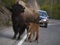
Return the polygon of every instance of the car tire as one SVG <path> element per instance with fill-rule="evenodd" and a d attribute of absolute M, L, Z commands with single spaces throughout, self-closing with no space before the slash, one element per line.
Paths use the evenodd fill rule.
<path fill-rule="evenodd" d="M 47 24 L 46 22 L 44 27 L 47 28 Z"/>

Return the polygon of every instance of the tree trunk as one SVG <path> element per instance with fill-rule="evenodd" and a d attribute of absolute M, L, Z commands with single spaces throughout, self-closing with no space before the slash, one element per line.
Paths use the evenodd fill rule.
<path fill-rule="evenodd" d="M 29 6 L 36 10 L 39 10 L 39 8 L 38 4 L 36 0 L 28 0 L 28 4 L 31 5 Z"/>

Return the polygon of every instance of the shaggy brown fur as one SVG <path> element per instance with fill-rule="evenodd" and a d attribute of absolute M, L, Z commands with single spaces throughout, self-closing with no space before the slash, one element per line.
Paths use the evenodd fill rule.
<path fill-rule="evenodd" d="M 36 39 L 38 42 L 39 34 L 39 24 L 38 24 L 31 22 L 28 24 L 28 34 L 27 32 L 28 40 L 29 38 L 31 42 L 33 39 L 32 39 L 36 32 Z"/>
<path fill-rule="evenodd" d="M 20 4 L 25 7 L 25 11 L 24 9 L 25 12 L 21 15 L 23 15 L 25 21 L 26 20 L 28 22 L 34 21 L 32 22 L 38 23 L 39 21 L 39 16 L 38 12 L 34 9 L 32 8 L 27 4 L 22 1 L 19 1 L 19 5 Z"/>
<path fill-rule="evenodd" d="M 18 4 L 14 4 L 14 6 L 12 6 L 12 9 L 8 9 L 12 12 L 12 20 L 14 32 L 14 37 L 12 38 L 16 38 L 17 34 L 19 33 L 18 39 L 20 39 L 20 37 L 23 33 L 26 27 L 26 24 L 30 23 L 28 22 L 33 22 L 37 24 L 39 23 L 39 16 L 37 12 L 33 9 L 27 5 L 27 4 L 22 1 L 18 1 Z M 17 6 L 16 7 L 16 5 L 17 5 Z"/>

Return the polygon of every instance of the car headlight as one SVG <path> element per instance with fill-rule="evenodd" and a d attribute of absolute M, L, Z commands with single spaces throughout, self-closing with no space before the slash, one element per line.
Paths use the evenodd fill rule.
<path fill-rule="evenodd" d="M 46 21 L 46 19 L 43 19 L 43 21 Z"/>

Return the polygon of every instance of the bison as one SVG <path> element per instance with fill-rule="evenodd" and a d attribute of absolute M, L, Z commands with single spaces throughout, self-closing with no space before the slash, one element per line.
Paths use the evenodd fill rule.
<path fill-rule="evenodd" d="M 10 7 L 12 8 L 10 8 L 6 6 L 5 7 L 9 10 L 11 11 L 9 12 L 13 13 L 11 15 L 12 23 L 14 34 L 13 39 L 15 39 L 17 35 L 18 34 L 19 34 L 17 39 L 20 39 L 20 37 L 23 33 L 24 32 L 26 27 L 24 18 L 22 14 L 24 13 L 24 11 L 25 7 L 21 5 L 17 2 L 16 4 L 15 2 L 15 4 Z"/>
<path fill-rule="evenodd" d="M 11 15 L 13 27 L 14 33 L 14 37 L 12 38 L 16 38 L 17 34 L 19 33 L 18 39 L 20 39 L 20 37 L 23 33 L 26 27 L 24 17 L 23 19 L 23 15 L 20 14 L 24 13 L 24 9 L 26 9 L 21 5 L 17 3 L 13 5 L 12 8 L 12 17 Z"/>
<path fill-rule="evenodd" d="M 30 42 L 36 40 L 37 40 L 38 43 L 39 33 L 39 26 L 40 28 L 39 24 L 33 22 L 29 22 L 27 25 L 28 28 L 27 33 L 27 38 Z M 34 37 L 35 37 L 35 38 L 34 39 Z"/>
<path fill-rule="evenodd" d="M 33 9 L 28 6 L 27 4 L 22 1 L 22 2 L 18 3 L 20 2 L 15 3 L 12 7 L 13 8 L 9 9 L 12 13 L 11 19 L 12 17 L 12 22 L 14 34 L 13 39 L 15 39 L 17 35 L 18 34 L 19 34 L 18 37 L 19 40 L 20 38 L 20 37 L 23 33 L 25 30 L 25 29 L 29 29 L 27 28 L 27 24 L 30 22 L 33 22 L 38 24 L 39 22 L 39 16 L 37 12 Z M 21 4 L 20 5 L 20 3 L 21 3 Z M 22 4 L 23 3 L 23 6 Z"/>

